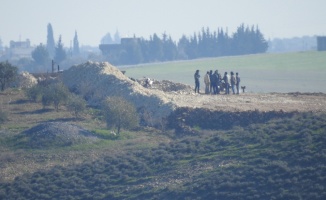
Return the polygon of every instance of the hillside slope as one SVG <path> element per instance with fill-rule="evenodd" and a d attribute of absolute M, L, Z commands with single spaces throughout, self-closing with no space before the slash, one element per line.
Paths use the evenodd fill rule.
<path fill-rule="evenodd" d="M 178 139 L 175 139 L 169 143 L 162 143 L 157 147 L 129 151 L 115 155 L 107 155 L 95 161 L 67 167 L 54 166 L 51 169 L 17 177 L 13 182 L 0 182 L 0 199 L 7 199 L 162 199 L 324 199 L 326 195 L 324 187 L 326 176 L 326 153 L 325 149 L 326 139 L 326 114 L 321 115 L 302 113 L 287 119 L 273 120 L 264 124 L 253 124 L 246 128 L 236 127 L 229 131 L 202 131 L 200 135 Z"/>

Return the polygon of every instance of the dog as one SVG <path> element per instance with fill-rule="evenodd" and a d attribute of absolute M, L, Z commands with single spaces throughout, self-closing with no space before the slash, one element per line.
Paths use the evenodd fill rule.
<path fill-rule="evenodd" d="M 243 91 L 244 94 L 245 92 L 246 86 L 241 86 L 241 88 Z"/>

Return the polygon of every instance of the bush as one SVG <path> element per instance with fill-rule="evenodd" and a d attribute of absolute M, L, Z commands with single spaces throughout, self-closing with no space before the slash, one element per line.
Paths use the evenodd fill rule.
<path fill-rule="evenodd" d="M 49 105 L 53 103 L 54 106 L 56 111 L 60 110 L 59 109 L 59 105 L 62 103 L 66 102 L 68 99 L 69 94 L 69 90 L 65 87 L 63 83 L 55 83 L 46 87 L 43 91 L 42 99 L 42 103 L 44 107 Z"/>
<path fill-rule="evenodd" d="M 131 129 L 139 125 L 139 117 L 133 104 L 132 104 L 121 97 L 110 97 L 105 100 L 105 101 L 103 105 L 103 110 L 106 121 L 107 127 L 113 127 L 117 128 L 117 132 L 119 135 L 121 128 Z"/>
<path fill-rule="evenodd" d="M 15 80 L 18 74 L 18 68 L 15 66 L 14 66 L 7 61 L 8 62 L 0 62 L 0 90 L 3 91 L 7 86 L 8 85 Z"/>
<path fill-rule="evenodd" d="M 73 94 L 71 94 L 68 99 L 67 105 L 66 106 L 69 111 L 77 118 L 79 117 L 80 113 L 84 112 L 86 108 L 86 101 L 84 99 L 77 95 Z"/>
<path fill-rule="evenodd" d="M 56 111 L 60 110 L 59 109 L 59 105 L 67 101 L 70 93 L 69 91 L 63 83 L 57 82 L 59 83 L 52 83 L 48 85 L 36 85 L 30 88 L 25 91 L 25 96 L 26 94 L 27 98 L 35 102 L 37 102 L 41 101 L 43 106 L 43 108 L 52 104 L 54 105 Z"/>
<path fill-rule="evenodd" d="M 25 94 L 27 97 L 29 99 L 35 102 L 38 102 L 42 100 L 42 98 L 44 87 L 39 85 L 34 85 L 34 86 L 25 90 Z"/>

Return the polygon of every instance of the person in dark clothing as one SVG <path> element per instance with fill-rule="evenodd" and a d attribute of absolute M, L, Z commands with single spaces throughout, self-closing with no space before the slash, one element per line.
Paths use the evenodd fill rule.
<path fill-rule="evenodd" d="M 200 86 L 199 77 L 200 79 L 199 70 L 196 70 L 195 75 L 194 73 L 195 85 L 195 93 L 198 92 L 199 93 Z"/>
<path fill-rule="evenodd" d="M 219 93 L 218 88 L 219 79 L 218 70 L 216 70 L 213 75 L 212 78 L 213 78 L 212 82 L 213 80 L 213 92 L 214 94 L 218 94 Z"/>
<path fill-rule="evenodd" d="M 225 84 L 225 94 L 229 94 L 229 81 L 228 76 L 226 71 L 223 78 L 223 80 Z"/>

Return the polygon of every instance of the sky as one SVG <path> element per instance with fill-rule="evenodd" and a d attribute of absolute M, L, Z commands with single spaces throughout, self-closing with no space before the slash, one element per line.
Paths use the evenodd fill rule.
<path fill-rule="evenodd" d="M 241 24 L 258 26 L 266 39 L 285 38 L 320 35 L 326 35 L 326 0 L 0 0 L 0 37 L 3 46 L 9 46 L 10 41 L 24 41 L 28 38 L 32 45 L 46 44 L 47 36 L 47 25 L 51 23 L 54 34 L 54 38 L 57 43 L 60 34 L 65 47 L 69 47 L 77 30 L 79 45 L 98 46 L 103 36 L 110 32 L 112 37 L 117 30 L 121 37 L 142 37 L 146 39 L 155 33 L 161 37 L 164 32 L 171 36 L 173 40 L 178 41 L 183 35 L 190 36 L 199 31 L 204 27 L 214 31 L 220 28 L 227 29 L 230 36 Z"/>

